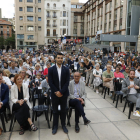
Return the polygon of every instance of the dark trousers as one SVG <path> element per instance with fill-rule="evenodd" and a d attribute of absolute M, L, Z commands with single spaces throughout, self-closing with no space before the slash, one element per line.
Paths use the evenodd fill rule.
<path fill-rule="evenodd" d="M 79 118 L 81 115 L 84 119 L 85 117 L 85 113 L 84 112 L 83 105 L 80 103 L 82 102 L 77 99 L 70 99 L 69 103 L 69 107 L 70 106 L 75 108 L 75 122 L 78 123 L 79 123 Z"/>
<path fill-rule="evenodd" d="M 0 108 L 0 113 L 1 113 L 6 110 L 6 107 L 4 106 L 2 106 L 1 110 Z"/>
<path fill-rule="evenodd" d="M 61 121 L 61 125 L 64 126 L 65 125 L 66 115 L 67 100 L 67 97 L 63 97 L 59 98 L 58 97 L 56 98 L 52 98 L 52 102 L 53 112 L 53 128 L 56 127 L 58 128 L 58 122 L 59 116 L 58 105 L 62 106 L 61 107 L 60 116 Z"/>

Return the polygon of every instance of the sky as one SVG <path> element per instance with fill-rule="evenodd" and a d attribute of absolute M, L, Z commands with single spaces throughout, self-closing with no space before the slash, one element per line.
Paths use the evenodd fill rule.
<path fill-rule="evenodd" d="M 2 15 L 3 19 L 4 17 L 7 18 L 12 18 L 14 15 L 14 0 L 0 0 L 0 8 L 2 8 Z M 87 0 L 79 0 L 79 2 L 85 3 Z"/>

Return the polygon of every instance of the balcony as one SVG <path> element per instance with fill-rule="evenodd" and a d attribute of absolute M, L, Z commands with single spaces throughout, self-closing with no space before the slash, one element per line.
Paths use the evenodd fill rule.
<path fill-rule="evenodd" d="M 28 38 L 26 39 L 28 40 L 34 40 L 34 37 L 30 37 Z"/>
<path fill-rule="evenodd" d="M 55 15 L 53 15 L 53 18 L 57 18 L 57 16 Z"/>
<path fill-rule="evenodd" d="M 46 27 L 51 27 L 51 25 L 50 24 L 46 24 Z"/>
<path fill-rule="evenodd" d="M 52 25 L 53 27 L 57 27 L 57 25 L 55 24 Z"/>
<path fill-rule="evenodd" d="M 46 18 L 51 18 L 51 15 L 47 15 Z"/>

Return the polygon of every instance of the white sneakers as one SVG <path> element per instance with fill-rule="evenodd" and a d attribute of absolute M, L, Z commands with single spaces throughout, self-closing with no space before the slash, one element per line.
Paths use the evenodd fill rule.
<path fill-rule="evenodd" d="M 136 111 L 134 111 L 133 115 L 135 116 L 140 117 L 140 113 L 137 109 Z"/>
<path fill-rule="evenodd" d="M 99 94 L 99 92 L 100 91 L 96 90 L 96 93 Z"/>

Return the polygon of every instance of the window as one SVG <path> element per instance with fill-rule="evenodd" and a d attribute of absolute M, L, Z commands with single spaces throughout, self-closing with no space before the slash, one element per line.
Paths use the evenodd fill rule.
<path fill-rule="evenodd" d="M 47 16 L 49 19 L 50 15 L 50 12 L 48 10 L 47 12 Z"/>
<path fill-rule="evenodd" d="M 56 30 L 54 28 L 53 32 L 53 36 L 56 36 Z"/>
<path fill-rule="evenodd" d="M 41 17 L 38 17 L 38 21 L 41 21 Z"/>
<path fill-rule="evenodd" d="M 56 12 L 53 12 L 53 18 L 54 18 L 58 17 L 56 16 Z"/>
<path fill-rule="evenodd" d="M 54 2 L 53 7 L 56 8 L 56 4 Z"/>
<path fill-rule="evenodd" d="M 22 0 L 19 0 L 19 2 L 22 2 Z"/>
<path fill-rule="evenodd" d="M 17 34 L 17 39 L 24 39 L 24 34 Z"/>
<path fill-rule="evenodd" d="M 33 7 L 31 7 L 27 6 L 27 12 L 33 12 Z"/>
<path fill-rule="evenodd" d="M 20 45 L 23 45 L 23 41 L 20 41 Z"/>
<path fill-rule="evenodd" d="M 50 5 L 51 4 L 47 3 L 47 7 L 50 7 Z"/>
<path fill-rule="evenodd" d="M 63 4 L 63 8 L 65 8 L 65 4 Z"/>
<path fill-rule="evenodd" d="M 23 8 L 21 7 L 19 7 L 19 11 L 23 11 Z"/>
<path fill-rule="evenodd" d="M 7 29 L 9 29 L 9 26 L 7 26 Z"/>
<path fill-rule="evenodd" d="M 112 9 L 112 2 L 110 2 L 110 12 Z"/>
<path fill-rule="evenodd" d="M 115 10 L 114 13 L 114 19 L 117 20 L 117 10 Z"/>
<path fill-rule="evenodd" d="M 41 31 L 41 26 L 38 26 L 38 31 Z"/>
<path fill-rule="evenodd" d="M 27 16 L 27 21 L 33 21 L 33 16 Z"/>
<path fill-rule="evenodd" d="M 41 0 L 38 0 L 38 3 L 41 3 Z"/>
<path fill-rule="evenodd" d="M 47 20 L 47 27 L 50 27 L 50 20 Z"/>
<path fill-rule="evenodd" d="M 27 31 L 33 31 L 34 29 L 34 27 L 32 26 L 27 26 Z"/>
<path fill-rule="evenodd" d="M 27 35 L 27 39 L 29 40 L 33 40 L 34 39 L 34 35 Z"/>
<path fill-rule="evenodd" d="M 66 34 L 66 30 L 67 29 L 63 28 L 63 35 Z"/>
<path fill-rule="evenodd" d="M 121 5 L 123 5 L 124 1 L 125 0 L 121 0 Z"/>
<path fill-rule="evenodd" d="M 77 8 L 80 9 L 83 7 L 81 5 L 77 5 Z"/>
<path fill-rule="evenodd" d="M 41 8 L 38 8 L 38 12 L 41 12 Z"/>
<path fill-rule="evenodd" d="M 123 7 L 121 7 L 120 10 L 120 18 L 122 18 L 123 12 Z"/>
<path fill-rule="evenodd" d="M 66 20 L 63 20 L 63 26 L 66 26 Z"/>
<path fill-rule="evenodd" d="M 53 20 L 53 27 L 57 27 L 56 22 L 56 20 Z"/>
<path fill-rule="evenodd" d="M 66 11 L 63 11 L 63 17 L 66 17 Z"/>
<path fill-rule="evenodd" d="M 23 16 L 20 16 L 19 19 L 20 20 L 22 21 L 23 20 Z"/>
<path fill-rule="evenodd" d="M 20 30 L 23 30 L 23 26 L 20 26 Z"/>
<path fill-rule="evenodd" d="M 47 29 L 47 36 L 50 36 L 50 29 Z"/>
<path fill-rule="evenodd" d="M 3 28 L 3 26 L 0 26 L 0 28 Z"/>
<path fill-rule="evenodd" d="M 76 8 L 76 5 L 71 5 L 71 8 Z"/>
<path fill-rule="evenodd" d="M 27 2 L 31 2 L 32 4 L 33 0 L 27 0 Z"/>

